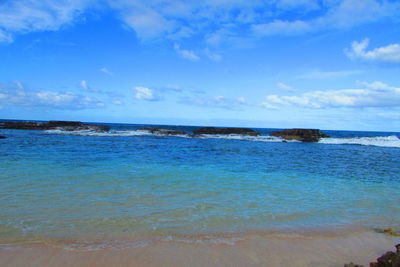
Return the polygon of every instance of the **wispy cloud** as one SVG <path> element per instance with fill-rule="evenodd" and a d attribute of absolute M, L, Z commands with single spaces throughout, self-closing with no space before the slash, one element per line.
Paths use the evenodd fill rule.
<path fill-rule="evenodd" d="M 197 61 L 201 59 L 200 58 L 194 51 L 190 50 L 181 49 L 180 46 L 181 45 L 175 44 L 174 47 L 175 51 L 182 57 L 189 60 L 193 61 Z"/>
<path fill-rule="evenodd" d="M 239 109 L 244 106 L 248 105 L 248 104 L 247 100 L 243 97 L 232 98 L 223 96 L 205 96 L 203 97 L 194 96 L 190 97 L 182 97 L 180 101 L 180 103 L 190 105 L 194 105 L 202 107 L 209 107 L 227 109 L 232 110 Z"/>
<path fill-rule="evenodd" d="M 370 61 L 377 61 L 395 63 L 400 63 L 400 44 L 392 44 L 385 46 L 376 48 L 372 50 L 367 50 L 369 43 L 369 39 L 365 39 L 360 42 L 354 41 L 352 44 L 350 49 L 344 49 L 347 56 L 353 59 L 358 59 Z"/>
<path fill-rule="evenodd" d="M 362 73 L 364 71 L 360 70 L 348 70 L 330 71 L 313 70 L 299 75 L 298 74 L 297 78 L 304 79 L 326 79 L 343 77 L 350 76 Z"/>
<path fill-rule="evenodd" d="M 1 2 L 0 9 L 0 28 L 2 32 L 0 32 L 0 39 L 7 41 L 12 41 L 13 36 L 12 35 L 16 33 L 26 33 L 38 31 L 55 31 L 68 24 L 72 23 L 79 18 L 90 4 L 94 4 L 92 0 L 83 0 L 69 1 L 65 0 L 55 1 L 50 1 L 46 0 L 42 1 L 32 1 L 28 0 L 14 1 L 6 1 Z"/>
<path fill-rule="evenodd" d="M 217 62 L 222 60 L 222 56 L 216 53 L 211 52 L 209 48 L 206 48 L 204 51 L 205 55 L 210 59 Z"/>
<path fill-rule="evenodd" d="M 294 89 L 294 88 L 288 85 L 281 82 L 279 82 L 278 84 L 277 82 L 277 87 L 282 90 L 289 91 L 293 91 Z"/>
<path fill-rule="evenodd" d="M 70 110 L 85 109 L 101 108 L 105 107 L 107 102 L 91 97 L 71 92 L 64 92 L 45 90 L 37 91 L 28 90 L 18 81 L 10 85 L 0 85 L 0 105 L 3 106 L 34 107 L 43 107 L 59 109 L 66 109 Z"/>
<path fill-rule="evenodd" d="M 89 90 L 89 87 L 86 81 L 87 80 L 82 80 L 80 83 L 81 88 L 85 90 Z"/>
<path fill-rule="evenodd" d="M 133 88 L 134 94 L 135 99 L 141 100 L 152 101 L 156 101 L 160 100 L 160 98 L 154 94 L 153 90 L 150 89 L 146 87 L 142 87 L 138 86 L 140 87 L 135 87 Z"/>
<path fill-rule="evenodd" d="M 267 95 L 262 103 L 263 106 L 267 108 L 277 108 L 285 106 L 294 106 L 310 108 L 328 108 L 347 107 L 354 108 L 377 107 L 400 107 L 400 88 L 394 87 L 377 81 L 372 83 L 360 83 L 364 87 L 360 89 L 326 90 L 324 91 L 312 91 L 297 95 L 287 96 L 271 95 Z"/>
<path fill-rule="evenodd" d="M 86 0 L 78 0 L 72 1 L 64 0 L 52 1 L 46 0 L 40 1 L 24 0 L 16 1 L 6 0 L 0 7 L 0 41 L 11 41 L 13 35 L 39 31 L 54 31 L 66 26 L 71 25 L 83 18 L 88 10 L 93 13 L 98 7 L 112 9 L 114 15 L 122 21 L 124 25 L 132 29 L 140 40 L 154 40 L 167 39 L 176 41 L 190 38 L 203 39 L 207 44 L 216 45 L 226 42 L 233 42 L 246 38 L 257 38 L 270 35 L 301 34 L 326 30 L 350 28 L 358 25 L 396 17 L 400 10 L 400 3 L 396 1 L 366 0 L 329 0 L 324 1 L 310 0 L 241 1 L 233 0 L 184 1 L 176 0 L 150 0 L 146 1 L 106 0 L 102 1 Z M 189 52 L 188 57 L 194 58 Z"/>
<path fill-rule="evenodd" d="M 105 67 L 104 67 L 100 69 L 100 71 L 110 76 L 114 76 L 114 74 Z"/>
<path fill-rule="evenodd" d="M 252 25 L 252 29 L 255 34 L 259 36 L 280 35 L 295 35 L 326 30 L 351 28 L 352 27 L 363 24 L 378 21 L 384 18 L 388 18 L 396 16 L 400 10 L 400 3 L 396 2 L 373 0 L 366 0 L 362 1 L 356 0 L 340 0 L 336 1 L 322 1 L 320 8 L 322 15 L 316 16 L 311 16 L 306 20 L 287 20 L 280 18 L 276 18 L 272 21 L 260 23 L 256 23 Z"/>

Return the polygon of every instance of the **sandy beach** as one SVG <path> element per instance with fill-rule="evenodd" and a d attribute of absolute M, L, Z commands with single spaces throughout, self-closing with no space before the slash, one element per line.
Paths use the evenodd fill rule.
<path fill-rule="evenodd" d="M 139 246 L 123 249 L 114 249 L 110 248 L 93 250 L 61 247 L 61 245 L 37 244 L 3 244 L 0 248 L 0 266 L 21 267 L 29 266 L 33 267 L 50 266 L 77 266 L 81 267 L 92 266 L 211 266 L 291 266 L 295 267 L 312 266 L 342 266 L 346 263 L 353 262 L 368 266 L 369 262 L 373 261 L 383 253 L 394 249 L 394 244 L 400 241 L 400 239 L 369 231 L 355 231 L 344 233 L 272 233 L 253 233 L 233 235 L 179 237 L 170 237 Z"/>

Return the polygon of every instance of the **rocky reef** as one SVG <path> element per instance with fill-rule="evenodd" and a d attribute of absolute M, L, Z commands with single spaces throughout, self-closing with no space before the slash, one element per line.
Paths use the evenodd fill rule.
<path fill-rule="evenodd" d="M 201 135 L 205 134 L 212 135 L 227 135 L 232 134 L 243 135 L 254 136 L 258 136 L 261 134 L 254 130 L 247 128 L 225 128 L 205 127 L 201 127 L 194 130 L 193 129 L 193 133 L 196 137 L 196 135 Z"/>
<path fill-rule="evenodd" d="M 376 262 L 371 262 L 369 266 L 372 267 L 400 267 L 400 244 L 398 244 L 394 247 L 396 247 L 396 252 L 390 251 L 385 253 L 385 254 L 378 258 Z M 364 267 L 363 265 L 359 265 L 352 263 L 348 263 L 350 264 L 345 264 L 344 267 Z"/>
<path fill-rule="evenodd" d="M 161 128 L 153 127 L 146 127 L 138 129 L 140 130 L 147 131 L 153 134 L 166 135 L 187 135 L 187 133 L 182 131 L 170 129 Z"/>
<path fill-rule="evenodd" d="M 10 121 L 0 123 L 0 129 L 11 129 L 34 130 L 53 130 L 58 129 L 66 131 L 75 131 L 88 130 L 92 131 L 101 132 L 109 131 L 110 127 L 109 126 L 92 124 L 85 124 L 81 122 L 75 121 L 60 121 L 38 122 L 32 122 Z"/>
<path fill-rule="evenodd" d="M 0 136 L 0 139 L 4 139 L 8 137 L 5 136 Z"/>
<path fill-rule="evenodd" d="M 330 137 L 319 130 L 317 129 L 286 129 L 288 130 L 277 131 L 273 132 L 270 134 L 271 136 L 280 137 L 286 140 L 295 140 L 303 142 L 318 142 L 320 138 L 323 138 Z"/>

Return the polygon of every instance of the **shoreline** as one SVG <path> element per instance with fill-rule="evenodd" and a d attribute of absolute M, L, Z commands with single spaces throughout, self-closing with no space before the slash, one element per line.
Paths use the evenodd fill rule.
<path fill-rule="evenodd" d="M 367 265 L 383 253 L 389 250 L 393 250 L 394 245 L 400 241 L 400 237 L 394 237 L 375 232 L 371 230 L 354 230 L 342 232 L 330 231 L 302 232 L 258 232 L 235 234 L 202 235 L 186 236 L 171 236 L 145 243 L 136 242 L 136 247 L 122 247 L 117 248 L 107 247 L 93 249 L 69 248 L 58 245 L 41 243 L 19 244 L 0 244 L 0 266 L 83 266 L 221 266 L 300 266 L 342 266 L 346 263 L 351 262 Z"/>

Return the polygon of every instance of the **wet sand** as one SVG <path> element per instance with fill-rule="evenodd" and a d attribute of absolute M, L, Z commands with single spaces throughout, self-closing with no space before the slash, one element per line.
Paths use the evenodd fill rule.
<path fill-rule="evenodd" d="M 16 267 L 71 266 L 78 267 L 97 266 L 101 267 L 118 266 L 239 266 L 280 266 L 284 267 L 319 266 L 342 266 L 346 263 L 352 262 L 368 266 L 369 262 L 373 261 L 385 252 L 394 249 L 394 245 L 400 241 L 400 237 L 392 237 L 369 231 L 336 234 L 332 233 L 250 233 L 238 235 L 200 236 L 188 238 L 175 238 L 171 237 L 158 240 L 145 245 L 123 249 L 113 249 L 109 248 L 95 250 L 75 249 L 71 250 L 60 246 L 40 244 L 17 244 L 11 245 L 1 244 L 0 249 L 0 266 L 4 267 L 9 266 Z"/>

